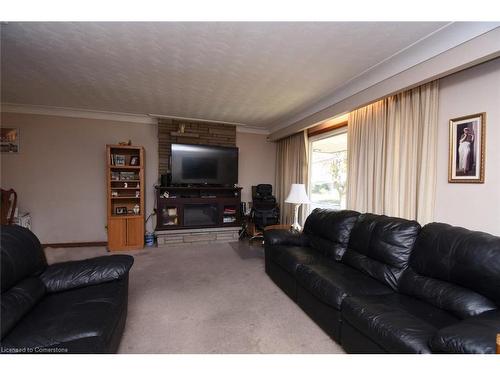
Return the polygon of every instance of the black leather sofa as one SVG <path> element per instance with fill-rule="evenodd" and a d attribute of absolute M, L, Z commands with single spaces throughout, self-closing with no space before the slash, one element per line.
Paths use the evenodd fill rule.
<path fill-rule="evenodd" d="M 126 255 L 116 255 L 99 257 L 91 259 L 61 263 L 48 266 L 42 247 L 36 236 L 27 229 L 17 226 L 1 226 L 1 353 L 113 353 L 117 351 L 124 328 L 127 314 L 128 292 L 128 275 L 133 262 L 133 257 Z"/>
<path fill-rule="evenodd" d="M 358 212 L 315 209 L 307 219 L 302 234 L 295 234 L 285 230 L 265 230 L 265 267 L 267 275 L 322 328 L 349 353 L 495 353 L 495 335 L 500 332 L 500 237 L 439 223 L 431 223 L 422 228 L 416 221 Z"/>

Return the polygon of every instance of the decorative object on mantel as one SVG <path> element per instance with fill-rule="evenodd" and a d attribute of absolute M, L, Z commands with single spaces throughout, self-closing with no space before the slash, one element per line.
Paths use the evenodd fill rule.
<path fill-rule="evenodd" d="M 122 146 L 131 146 L 132 144 L 131 140 L 126 141 L 128 142 L 119 142 L 119 145 Z"/>
<path fill-rule="evenodd" d="M 19 153 L 19 129 L 15 128 L 0 128 L 0 148 L 2 153 Z"/>
<path fill-rule="evenodd" d="M 450 183 L 484 183 L 485 153 L 485 121 L 486 113 L 479 113 L 452 119 L 449 121 L 449 164 L 448 179 Z"/>
<path fill-rule="evenodd" d="M 301 204 L 309 204 L 310 202 L 306 192 L 304 184 L 292 184 L 290 191 L 285 201 L 287 203 L 291 203 L 295 205 L 294 218 L 294 222 L 291 228 L 293 231 L 300 232 L 302 228 L 298 222 L 298 211 Z"/>
<path fill-rule="evenodd" d="M 175 132 L 170 132 L 171 136 L 178 137 L 198 138 L 199 138 L 199 134 L 193 133 L 186 133 L 185 130 L 185 125 L 186 124 L 180 123 L 177 131 Z"/>

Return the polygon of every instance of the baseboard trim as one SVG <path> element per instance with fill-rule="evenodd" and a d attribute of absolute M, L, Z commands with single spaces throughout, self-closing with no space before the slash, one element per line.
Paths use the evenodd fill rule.
<path fill-rule="evenodd" d="M 107 246 L 107 242 L 73 242 L 69 243 L 56 243 L 42 244 L 42 247 L 45 248 L 51 247 L 52 248 L 62 248 L 83 247 L 94 247 Z"/>

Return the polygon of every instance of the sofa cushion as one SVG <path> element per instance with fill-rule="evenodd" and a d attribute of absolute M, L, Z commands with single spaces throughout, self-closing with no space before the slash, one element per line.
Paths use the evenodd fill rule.
<path fill-rule="evenodd" d="M 491 300 L 471 290 L 452 283 L 416 274 L 413 270 L 409 269 L 403 273 L 400 282 L 400 290 L 406 294 L 423 300 L 439 308 L 444 309 L 452 313 L 459 318 L 464 319 L 481 313 L 487 311 L 494 310 L 498 307 Z"/>
<path fill-rule="evenodd" d="M 363 214 L 358 219 L 352 231 L 347 249 L 341 261 L 365 273 L 396 290 L 399 279 L 403 271 L 407 266 L 411 252 L 421 227 L 417 222 L 403 219 L 371 214 Z"/>
<path fill-rule="evenodd" d="M 295 275 L 297 267 L 301 264 L 307 264 L 316 262 L 323 257 L 322 255 L 315 250 L 309 247 L 289 246 L 274 246 L 269 252 L 271 260 L 276 263 L 291 274 Z"/>
<path fill-rule="evenodd" d="M 344 301 L 341 312 L 342 319 L 346 321 L 381 347 L 391 353 L 431 353 L 429 342 L 439 329 L 457 323 L 458 319 L 445 311 L 419 300 L 399 294 L 395 293 L 389 295 L 348 297 Z"/>
<path fill-rule="evenodd" d="M 438 331 L 429 344 L 434 351 L 444 353 L 472 354 L 494 354 L 496 351 L 496 334 L 500 332 L 500 310 L 488 311 L 470 318 L 461 321 L 454 325 L 448 326 Z"/>
<path fill-rule="evenodd" d="M 1 330 L 1 336 L 2 338 L 42 299 L 45 294 L 45 286 L 39 278 L 35 277 L 31 277 L 23 280 L 13 287 L 1 295 L 1 312 L 0 316 Z"/>
<path fill-rule="evenodd" d="M 411 256 L 409 268 L 401 280 L 400 292 L 414 296 L 438 307 L 449 311 L 461 318 L 471 317 L 496 308 L 500 303 L 500 237 L 496 237 L 486 233 L 472 231 L 442 223 L 430 223 L 423 228 L 418 238 Z"/>
<path fill-rule="evenodd" d="M 91 346 L 84 345 L 87 352 L 91 348 L 96 352 L 103 352 L 109 347 L 109 343 L 112 339 L 122 313 L 126 309 L 127 299 L 128 277 L 120 280 L 68 291 L 46 295 L 36 307 L 22 319 L 2 341 L 2 347 L 9 348 L 32 348 L 36 347 L 49 348 L 71 349 L 71 342 L 78 342 L 83 341 Z"/>
<path fill-rule="evenodd" d="M 346 249 L 349 239 L 351 231 L 360 214 L 356 211 L 344 210 L 339 211 L 328 209 L 315 208 L 311 213 L 306 220 L 303 233 L 308 237 L 311 247 L 328 257 L 337 260 L 341 259 Z"/>
<path fill-rule="evenodd" d="M 325 260 L 314 264 L 301 264 L 297 269 L 297 281 L 301 286 L 326 304 L 340 310 L 342 302 L 347 296 L 354 295 L 369 295 L 373 294 L 377 295 L 381 294 L 394 293 L 391 289 L 369 276 L 343 264 L 329 260 Z"/>
<path fill-rule="evenodd" d="M 133 264 L 134 260 L 133 256 L 122 254 L 97 257 L 76 261 L 62 262 L 48 266 L 44 272 L 39 276 L 45 286 L 48 293 L 58 292 L 75 288 L 89 286 L 117 280 L 127 276 Z"/>
<path fill-rule="evenodd" d="M 1 241 L 0 239 L 1 253 L 1 291 L 2 293 L 17 284 L 24 279 L 39 274 L 46 268 L 47 264 L 46 259 L 41 244 L 35 235 L 27 229 L 16 225 L 2 225 L 0 231 Z"/>

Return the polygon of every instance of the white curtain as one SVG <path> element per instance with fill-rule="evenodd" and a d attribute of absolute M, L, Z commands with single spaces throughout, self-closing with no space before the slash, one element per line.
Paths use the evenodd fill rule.
<path fill-rule="evenodd" d="M 435 195 L 436 175 L 438 91 L 438 80 L 390 97 L 354 111 L 350 113 L 348 127 L 348 180 L 347 203 L 348 208 L 363 212 L 370 212 L 418 220 L 422 224 L 432 221 Z"/>
<path fill-rule="evenodd" d="M 284 202 L 289 192 L 292 183 L 296 183 L 307 184 L 308 158 L 308 143 L 307 132 L 304 131 L 280 140 L 277 143 L 276 186 L 275 191 L 280 210 L 280 219 L 282 224 L 290 224 L 293 222 L 294 210 L 293 205 Z M 307 209 L 302 204 L 299 214 L 299 218 L 303 224 Z"/>

